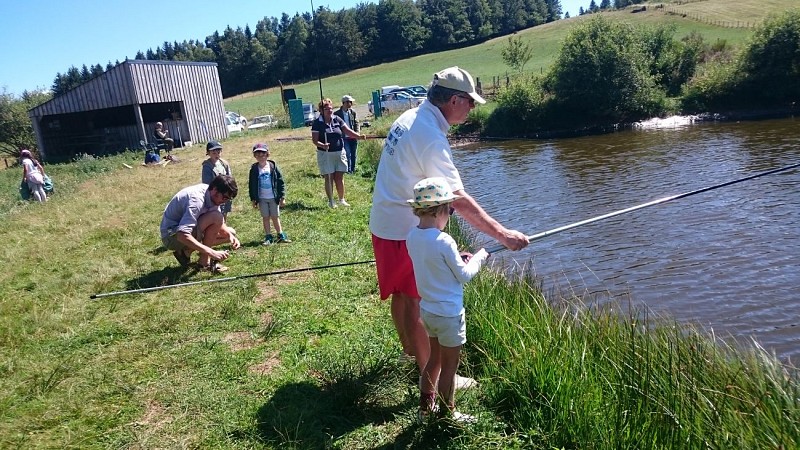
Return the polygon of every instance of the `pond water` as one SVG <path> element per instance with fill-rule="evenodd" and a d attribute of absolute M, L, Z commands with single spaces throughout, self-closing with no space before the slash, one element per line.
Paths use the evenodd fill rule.
<path fill-rule="evenodd" d="M 506 266 L 525 266 L 542 280 L 546 292 L 576 294 L 592 301 L 627 300 L 678 321 L 694 323 L 718 336 L 732 336 L 743 345 L 759 345 L 796 364 L 800 354 L 800 169 L 793 169 L 646 208 L 569 230 L 537 241 L 521 252 L 498 252 Z M 668 196 L 684 193 L 800 162 L 800 118 L 734 123 L 707 123 L 620 132 L 606 135 L 544 141 L 482 142 L 454 150 L 454 156 L 467 190 L 494 217 L 506 226 L 531 235 Z M 495 244 L 485 235 L 477 234 L 478 245 Z"/>

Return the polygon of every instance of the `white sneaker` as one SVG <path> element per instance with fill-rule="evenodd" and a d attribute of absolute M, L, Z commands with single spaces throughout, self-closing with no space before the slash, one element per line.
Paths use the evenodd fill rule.
<path fill-rule="evenodd" d="M 455 389 L 458 390 L 469 389 L 477 387 L 479 385 L 477 381 L 471 378 L 467 377 L 463 377 L 459 375 L 455 375 L 455 381 L 454 379 Z"/>
<path fill-rule="evenodd" d="M 348 206 L 352 206 L 344 199 L 340 199 L 339 202 L 340 205 L 350 207 Z"/>
<path fill-rule="evenodd" d="M 424 424 L 433 419 L 436 419 L 439 411 L 439 405 L 435 404 L 432 410 L 418 409 L 417 420 L 419 424 Z"/>
<path fill-rule="evenodd" d="M 328 202 L 328 206 L 331 208 L 336 208 L 339 206 L 331 200 Z"/>
<path fill-rule="evenodd" d="M 457 411 L 452 411 L 452 420 L 458 423 L 465 424 L 472 424 L 477 422 L 477 418 L 474 416 L 468 414 L 464 414 Z"/>

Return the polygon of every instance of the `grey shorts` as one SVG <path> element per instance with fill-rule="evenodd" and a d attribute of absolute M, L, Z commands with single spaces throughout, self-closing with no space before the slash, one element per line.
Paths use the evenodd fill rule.
<path fill-rule="evenodd" d="M 459 316 L 447 317 L 441 316 L 427 312 L 423 309 L 420 309 L 420 316 L 422 320 L 429 337 L 437 338 L 441 346 L 448 347 L 457 347 L 467 343 L 466 336 L 465 314 L 462 312 Z"/>
<path fill-rule="evenodd" d="M 168 230 L 169 234 L 165 237 L 162 237 L 162 244 L 169 250 L 182 250 L 187 247 L 177 239 L 177 231 L 170 229 Z M 199 227 L 195 227 L 192 232 L 193 237 L 201 243 L 203 239 L 202 233 L 199 231 Z"/>
<path fill-rule="evenodd" d="M 258 205 L 262 217 L 279 217 L 280 213 L 279 206 L 274 198 L 272 199 L 259 199 Z"/>
<path fill-rule="evenodd" d="M 329 152 L 317 150 L 317 159 L 319 170 L 321 175 L 327 175 L 336 172 L 347 172 L 348 170 L 346 154 L 343 148 L 340 152 Z"/>

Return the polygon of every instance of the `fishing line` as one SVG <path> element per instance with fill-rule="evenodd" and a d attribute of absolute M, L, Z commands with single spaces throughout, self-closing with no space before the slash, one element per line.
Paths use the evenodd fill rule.
<path fill-rule="evenodd" d="M 763 172 L 711 186 L 691 191 L 662 198 L 627 208 L 563 226 L 526 237 L 529 243 L 567 230 L 623 214 L 629 213 L 637 210 L 683 198 L 713 190 L 760 177 L 777 173 L 800 167 L 800 163 L 796 163 L 791 165 Z M 494 253 L 506 249 L 505 245 L 498 244 L 485 250 L 490 253 Z"/>
<path fill-rule="evenodd" d="M 563 226 L 526 237 L 529 243 L 567 230 L 631 212 L 648 207 L 691 196 L 738 183 L 800 167 L 800 163 L 759 173 L 738 179 L 715 185 L 691 191 L 662 198 L 574 223 Z M 173 288 L 203 284 L 216 283 L 259 277 L 348 266 L 372 263 L 376 260 L 363 261 L 293 269 L 220 278 L 144 288 L 96 294 L 91 295 L 89 299 L 95 299 L 120 295 L 144 293 Z M 493 247 L 487 248 L 487 252 L 494 253 L 507 249 L 501 243 Z"/>
<path fill-rule="evenodd" d="M 355 265 L 366 264 L 376 262 L 373 260 L 335 264 L 321 266 L 317 266 L 253 274 L 204 280 L 167 285 L 144 288 L 104 293 L 90 295 L 90 299 L 95 299 L 120 295 L 144 293 L 173 288 L 204 284 L 225 282 L 250 278 L 261 277 L 307 271 L 349 266 Z"/>

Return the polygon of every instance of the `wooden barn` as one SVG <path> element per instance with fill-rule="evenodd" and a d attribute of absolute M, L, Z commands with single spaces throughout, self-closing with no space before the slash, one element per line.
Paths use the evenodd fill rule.
<path fill-rule="evenodd" d="M 77 154 L 108 155 L 127 149 L 141 149 L 140 141 L 152 142 L 156 122 L 162 122 L 177 146 L 190 142 L 198 143 L 228 137 L 225 121 L 223 101 L 216 63 L 126 60 L 97 77 L 29 111 L 41 156 L 49 162 L 70 160 Z"/>

